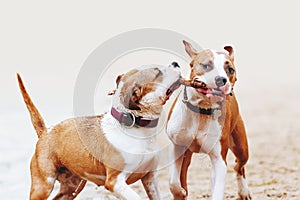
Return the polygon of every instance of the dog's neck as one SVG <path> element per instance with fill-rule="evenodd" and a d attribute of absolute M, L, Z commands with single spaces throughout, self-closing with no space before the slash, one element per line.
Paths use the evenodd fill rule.
<path fill-rule="evenodd" d="M 126 113 L 131 113 L 135 116 L 138 117 L 142 117 L 152 119 L 156 119 L 160 118 L 160 114 L 155 114 L 148 112 L 144 112 L 140 110 L 131 110 L 127 108 L 123 105 L 121 104 L 113 103 L 112 106 L 113 107 L 117 109 L 118 111 Z"/>
<path fill-rule="evenodd" d="M 117 89 L 114 93 L 112 101 L 112 107 L 116 108 L 117 109 L 121 112 L 127 113 L 131 113 L 137 117 L 143 117 L 151 119 L 156 119 L 160 117 L 160 114 L 156 114 L 149 112 L 145 112 L 142 110 L 132 110 L 125 107 L 122 103 L 120 99 L 120 89 Z"/>
<path fill-rule="evenodd" d="M 212 102 L 206 101 L 201 98 L 199 98 L 199 96 L 195 90 L 193 89 L 195 88 L 189 88 L 185 87 L 182 94 L 182 102 L 184 103 L 188 110 L 194 114 L 201 116 L 208 119 L 211 118 L 212 120 L 216 120 L 217 119 L 223 114 L 222 111 L 224 111 L 223 106 L 223 102 Z"/>
<path fill-rule="evenodd" d="M 159 118 L 151 119 L 139 116 L 135 116 L 132 112 L 124 112 L 120 111 L 114 107 L 112 107 L 111 110 L 111 115 L 121 124 L 128 127 L 143 127 L 152 128 L 157 126 Z"/>
<path fill-rule="evenodd" d="M 120 130 L 121 133 L 123 133 L 128 136 L 137 139 L 141 139 L 146 140 L 156 138 L 156 136 L 158 132 L 159 131 L 158 126 L 152 127 L 137 127 L 133 126 L 131 127 L 125 126 L 118 121 L 109 111 L 107 114 L 106 112 L 106 117 L 104 118 L 109 119 L 109 121 L 114 125 L 116 129 Z"/>

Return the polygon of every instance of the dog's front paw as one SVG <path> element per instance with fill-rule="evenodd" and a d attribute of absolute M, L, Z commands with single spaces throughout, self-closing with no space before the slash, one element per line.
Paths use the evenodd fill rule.
<path fill-rule="evenodd" d="M 243 193 L 239 193 L 239 200 L 252 200 L 252 198 L 250 194 L 250 192 L 245 193 L 241 194 Z"/>
<path fill-rule="evenodd" d="M 170 187 L 170 189 L 172 193 L 174 198 L 172 199 L 177 200 L 186 200 L 187 198 L 187 193 L 185 189 L 180 186 L 182 185 L 178 184 L 171 184 Z"/>

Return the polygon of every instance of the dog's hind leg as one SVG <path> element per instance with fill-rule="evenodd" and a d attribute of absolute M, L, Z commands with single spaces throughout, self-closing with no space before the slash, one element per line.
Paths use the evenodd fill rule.
<path fill-rule="evenodd" d="M 58 170 L 59 172 L 57 179 L 60 183 L 60 189 L 59 193 L 55 196 L 53 200 L 70 200 L 75 198 L 83 189 L 87 181 L 86 180 L 82 180 L 81 178 L 74 174 L 73 174 L 65 168 L 61 168 Z"/>
<path fill-rule="evenodd" d="M 31 182 L 30 199 L 32 200 L 43 199 L 47 199 L 53 189 L 54 184 L 57 176 L 55 166 L 50 162 L 40 162 L 39 163 L 37 154 L 35 154 L 32 159 L 31 162 L 30 169 L 31 167 Z"/>
<path fill-rule="evenodd" d="M 234 168 L 237 174 L 238 190 L 238 194 L 240 199 L 243 200 L 248 200 L 252 199 L 250 193 L 246 179 L 245 170 L 244 166 L 248 160 L 249 155 L 248 152 L 248 145 L 245 128 L 242 120 L 240 116 L 239 118 L 231 136 L 231 143 L 230 148 L 234 154 L 236 158 L 236 163 L 235 168 Z"/>

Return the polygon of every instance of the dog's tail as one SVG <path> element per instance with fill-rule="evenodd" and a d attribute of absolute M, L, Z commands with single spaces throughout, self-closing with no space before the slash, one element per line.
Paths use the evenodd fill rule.
<path fill-rule="evenodd" d="M 17 75 L 19 86 L 20 89 L 25 103 L 30 114 L 32 123 L 36 131 L 39 138 L 48 131 L 47 130 L 44 120 L 37 109 L 33 103 L 31 99 L 26 90 L 20 75 L 17 72 Z"/>

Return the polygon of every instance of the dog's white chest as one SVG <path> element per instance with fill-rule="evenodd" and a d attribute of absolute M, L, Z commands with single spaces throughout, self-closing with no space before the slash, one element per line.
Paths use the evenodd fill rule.
<path fill-rule="evenodd" d="M 222 129 L 220 124 L 219 124 L 218 120 L 211 120 L 205 125 L 204 129 L 200 129 L 197 133 L 195 139 L 197 142 L 201 147 L 200 152 L 207 153 L 211 152 L 210 151 L 218 146 L 219 146 L 220 138 L 222 133 Z"/>
<path fill-rule="evenodd" d="M 185 104 L 179 101 L 174 108 L 173 112 L 168 123 L 167 129 L 167 133 L 172 141 L 174 143 L 181 146 L 189 146 L 192 144 L 196 144 L 197 146 L 201 146 L 200 152 L 208 153 L 215 145 L 215 144 L 219 142 L 220 137 L 222 133 L 222 127 L 218 120 L 220 113 L 216 113 L 216 116 L 211 116 L 209 120 L 203 120 L 200 116 L 200 114 L 192 111 L 187 108 Z"/>
<path fill-rule="evenodd" d="M 136 172 L 138 169 L 143 168 L 143 170 L 148 170 L 143 166 L 147 164 L 149 168 L 152 168 L 155 163 L 150 161 L 154 159 L 158 156 L 155 150 L 156 150 L 158 146 L 156 139 L 148 129 L 150 128 L 128 128 L 121 127 L 119 123 L 109 114 L 106 114 L 102 120 L 101 125 L 105 136 L 109 143 L 113 145 L 121 154 L 124 158 L 125 164 L 126 164 L 125 169 L 131 172 Z"/>

